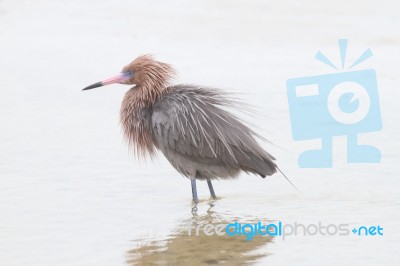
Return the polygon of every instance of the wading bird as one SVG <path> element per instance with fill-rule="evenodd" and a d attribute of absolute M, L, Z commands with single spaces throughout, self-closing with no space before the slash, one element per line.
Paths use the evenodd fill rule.
<path fill-rule="evenodd" d="M 210 180 L 234 178 L 242 171 L 259 175 L 264 178 L 275 173 L 279 169 L 274 161 L 275 159 L 260 146 L 255 139 L 258 135 L 234 115 L 224 109 L 224 107 L 239 108 L 241 106 L 220 90 L 185 84 L 170 86 L 171 79 L 176 75 L 174 69 L 168 64 L 157 61 L 147 54 L 137 58 L 122 69 L 121 73 L 111 78 L 92 84 L 82 90 L 87 90 L 115 83 L 134 85 L 125 95 L 120 112 L 120 118 L 124 134 L 137 156 L 155 155 L 156 149 L 161 151 L 177 171 L 191 180 L 192 194 L 194 203 L 198 203 L 196 184 L 196 179 L 206 180 L 212 198 L 217 198 Z"/>

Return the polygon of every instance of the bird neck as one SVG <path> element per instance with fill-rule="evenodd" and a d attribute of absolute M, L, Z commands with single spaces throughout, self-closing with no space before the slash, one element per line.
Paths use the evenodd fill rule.
<path fill-rule="evenodd" d="M 149 95 L 136 85 L 126 93 L 121 106 L 120 115 L 120 119 L 124 135 L 130 145 L 133 149 L 136 155 L 144 157 L 148 154 L 151 156 L 155 154 L 155 149 L 151 132 L 151 124 L 152 106 L 154 103 L 154 95 Z"/>
<path fill-rule="evenodd" d="M 155 104 L 166 88 L 168 86 L 163 82 L 156 83 L 148 81 L 150 82 L 145 82 L 140 85 L 138 85 L 133 88 L 132 89 L 138 92 L 134 94 L 136 101 L 141 102 L 143 106 L 151 106 Z"/>

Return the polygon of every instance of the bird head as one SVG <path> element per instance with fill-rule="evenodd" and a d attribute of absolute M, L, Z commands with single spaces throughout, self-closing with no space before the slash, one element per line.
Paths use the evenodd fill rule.
<path fill-rule="evenodd" d="M 87 90 L 92 89 L 103 86 L 116 83 L 130 85 L 139 85 L 144 87 L 148 89 L 154 89 L 161 90 L 162 87 L 167 85 L 170 79 L 175 75 L 175 71 L 170 65 L 156 60 L 150 55 L 143 55 L 138 57 L 130 63 L 124 67 L 120 73 L 112 77 L 99 82 L 93 84 L 84 88 L 83 90 Z"/>

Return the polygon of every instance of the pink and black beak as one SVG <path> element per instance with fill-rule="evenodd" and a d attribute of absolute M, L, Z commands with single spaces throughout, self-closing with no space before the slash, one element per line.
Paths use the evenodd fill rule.
<path fill-rule="evenodd" d="M 131 72 L 123 72 L 115 76 L 102 81 L 98 82 L 86 87 L 83 89 L 81 90 L 87 90 L 92 89 L 103 86 L 116 83 L 122 83 L 128 80 L 133 77 L 133 73 Z"/>

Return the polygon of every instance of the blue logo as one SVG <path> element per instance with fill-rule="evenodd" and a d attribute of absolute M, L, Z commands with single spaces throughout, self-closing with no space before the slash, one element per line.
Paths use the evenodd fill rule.
<path fill-rule="evenodd" d="M 269 224 L 264 225 L 260 222 L 259 222 L 255 224 L 248 224 L 250 223 L 243 224 L 236 222 L 227 225 L 225 231 L 228 236 L 233 236 L 237 235 L 239 236 L 243 235 L 245 236 L 247 241 L 252 240 L 254 236 L 259 235 L 263 236 L 267 235 L 272 236 L 281 236 L 282 234 L 282 222 L 278 222 L 278 224 L 271 223 Z"/>
<path fill-rule="evenodd" d="M 383 236 L 383 227 L 382 227 L 379 225 L 375 226 L 368 226 L 370 227 L 365 226 L 361 226 L 357 229 L 358 228 L 355 228 L 352 230 L 353 234 L 360 236 L 360 235 L 365 236 L 374 236 L 376 235 Z"/>
<path fill-rule="evenodd" d="M 368 145 L 359 145 L 357 139 L 357 134 L 378 131 L 382 129 L 376 74 L 375 70 L 371 69 L 353 71 L 349 70 L 361 63 L 373 55 L 369 48 L 344 72 L 348 40 L 340 38 L 339 43 L 342 71 L 338 73 L 287 79 L 287 90 L 293 139 L 297 141 L 302 140 L 321 139 L 321 150 L 307 150 L 300 154 L 298 161 L 300 168 L 332 168 L 332 137 L 347 135 L 347 163 L 379 163 L 381 159 L 381 153 L 376 147 Z M 337 70 L 339 69 L 322 53 L 318 51 L 315 58 L 325 64 Z"/>

